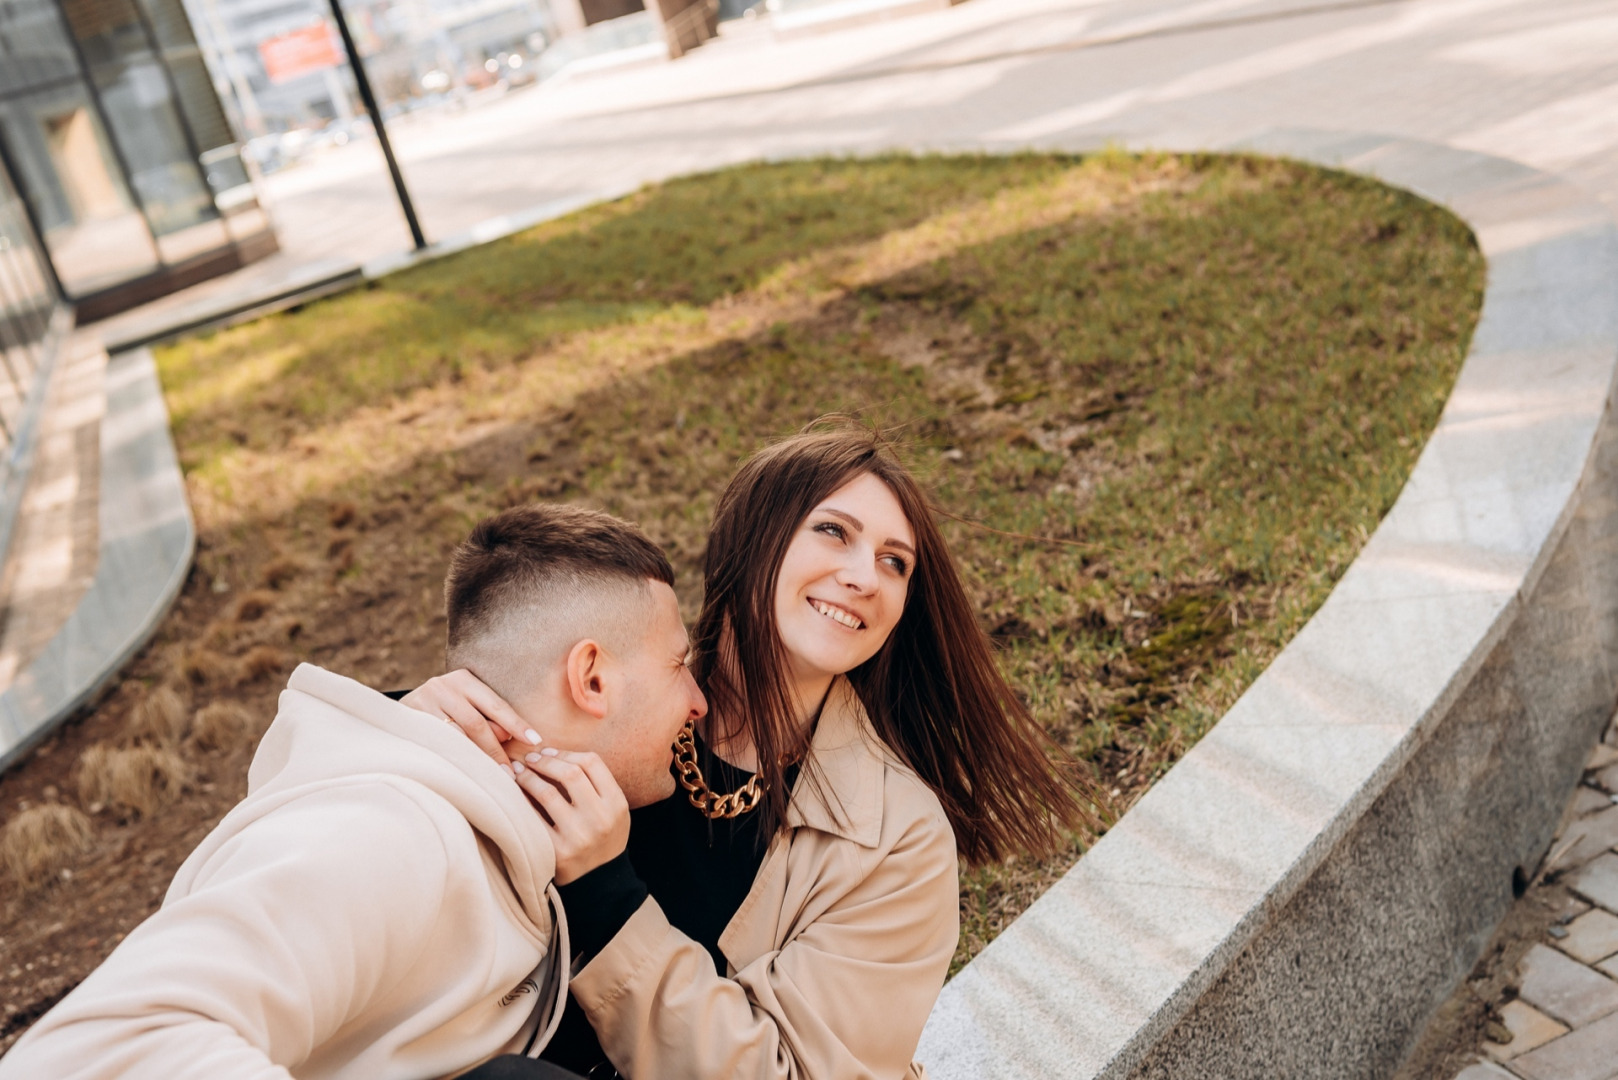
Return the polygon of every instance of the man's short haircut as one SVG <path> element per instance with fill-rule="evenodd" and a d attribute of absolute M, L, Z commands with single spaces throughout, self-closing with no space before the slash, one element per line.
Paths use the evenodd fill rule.
<path fill-rule="evenodd" d="M 448 648 L 452 656 L 508 623 L 519 609 L 542 606 L 583 590 L 618 585 L 644 585 L 653 580 L 673 586 L 675 573 L 663 552 L 638 527 L 605 513 L 565 505 L 537 504 L 513 508 L 481 521 L 453 554 L 445 586 Z"/>

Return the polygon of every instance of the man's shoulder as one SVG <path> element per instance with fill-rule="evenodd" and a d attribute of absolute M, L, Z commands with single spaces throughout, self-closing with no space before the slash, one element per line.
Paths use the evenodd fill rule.
<path fill-rule="evenodd" d="M 402 777 L 376 774 L 351 776 L 279 791 L 267 797 L 249 799 L 228 813 L 180 869 L 171 888 L 171 898 L 228 878 L 271 873 L 321 880 L 376 879 L 400 883 L 440 882 L 455 862 L 478 860 L 476 837 L 462 816 L 444 799 L 426 786 Z"/>

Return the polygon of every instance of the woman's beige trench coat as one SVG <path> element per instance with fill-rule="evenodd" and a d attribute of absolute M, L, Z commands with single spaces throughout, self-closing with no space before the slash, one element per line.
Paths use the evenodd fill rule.
<path fill-rule="evenodd" d="M 716 1080 L 720 1078 L 847 1080 L 925 1075 L 911 1059 L 956 947 L 959 926 L 958 873 L 953 832 L 936 796 L 878 741 L 851 686 L 839 678 L 813 735 L 811 757 L 826 798 L 816 797 L 807 762 L 792 795 L 786 827 L 774 837 L 753 886 L 719 941 L 731 977 L 719 977 L 707 950 L 670 926 L 659 905 L 650 897 L 601 953 L 576 974 L 571 987 L 617 1070 L 632 1080 Z"/>

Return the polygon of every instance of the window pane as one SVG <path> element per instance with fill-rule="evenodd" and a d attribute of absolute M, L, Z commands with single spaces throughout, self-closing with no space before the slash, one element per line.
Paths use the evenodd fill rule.
<path fill-rule="evenodd" d="M 78 77 L 78 67 L 71 43 L 67 37 L 59 14 L 49 0 L 11 0 L 0 7 L 0 98 L 16 92 L 58 84 Z"/>
<path fill-rule="evenodd" d="M 50 252 L 57 274 L 70 296 L 82 296 L 158 269 L 157 252 L 144 219 L 135 207 L 83 86 L 75 82 L 56 89 L 0 101 L 0 134 Z"/>
<path fill-rule="evenodd" d="M 154 234 L 159 238 L 183 232 L 193 237 L 203 223 L 216 222 L 209 232 L 213 246 L 227 243 L 217 211 L 182 126 L 166 73 L 151 50 L 135 6 L 128 0 L 64 0 L 62 9 L 80 43 L 106 117 Z M 189 240 L 181 246 L 189 249 L 199 245 Z"/>
<path fill-rule="evenodd" d="M 20 197 L 2 172 L 0 172 L 0 271 L 12 284 L 9 294 L 15 301 L 14 316 L 24 324 L 26 329 L 23 335 L 35 352 L 36 361 L 42 357 L 43 341 L 56 300 L 54 291 L 43 265 L 44 255 L 35 245 Z"/>
<path fill-rule="evenodd" d="M 180 0 L 139 0 L 157 41 L 162 60 L 168 67 L 178 95 L 180 109 L 190 127 L 199 152 L 205 156 L 209 151 L 235 143 L 236 139 L 226 119 L 219 96 L 203 62 L 202 54 Z"/>
<path fill-rule="evenodd" d="M 33 246 L 17 194 L 4 174 L 0 171 L 0 364 L 4 369 L 0 376 L 0 445 L 8 446 L 36 371 L 43 358 L 42 341 L 53 300 L 48 291 L 42 293 L 43 276 L 38 267 L 39 254 Z"/>

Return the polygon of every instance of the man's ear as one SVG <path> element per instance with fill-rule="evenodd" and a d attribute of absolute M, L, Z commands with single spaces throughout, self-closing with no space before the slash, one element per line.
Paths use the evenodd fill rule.
<path fill-rule="evenodd" d="M 584 639 L 575 644 L 569 651 L 566 658 L 566 673 L 569 692 L 575 706 L 598 719 L 603 718 L 608 710 L 608 698 L 606 683 L 607 654 L 601 645 L 593 639 Z"/>

